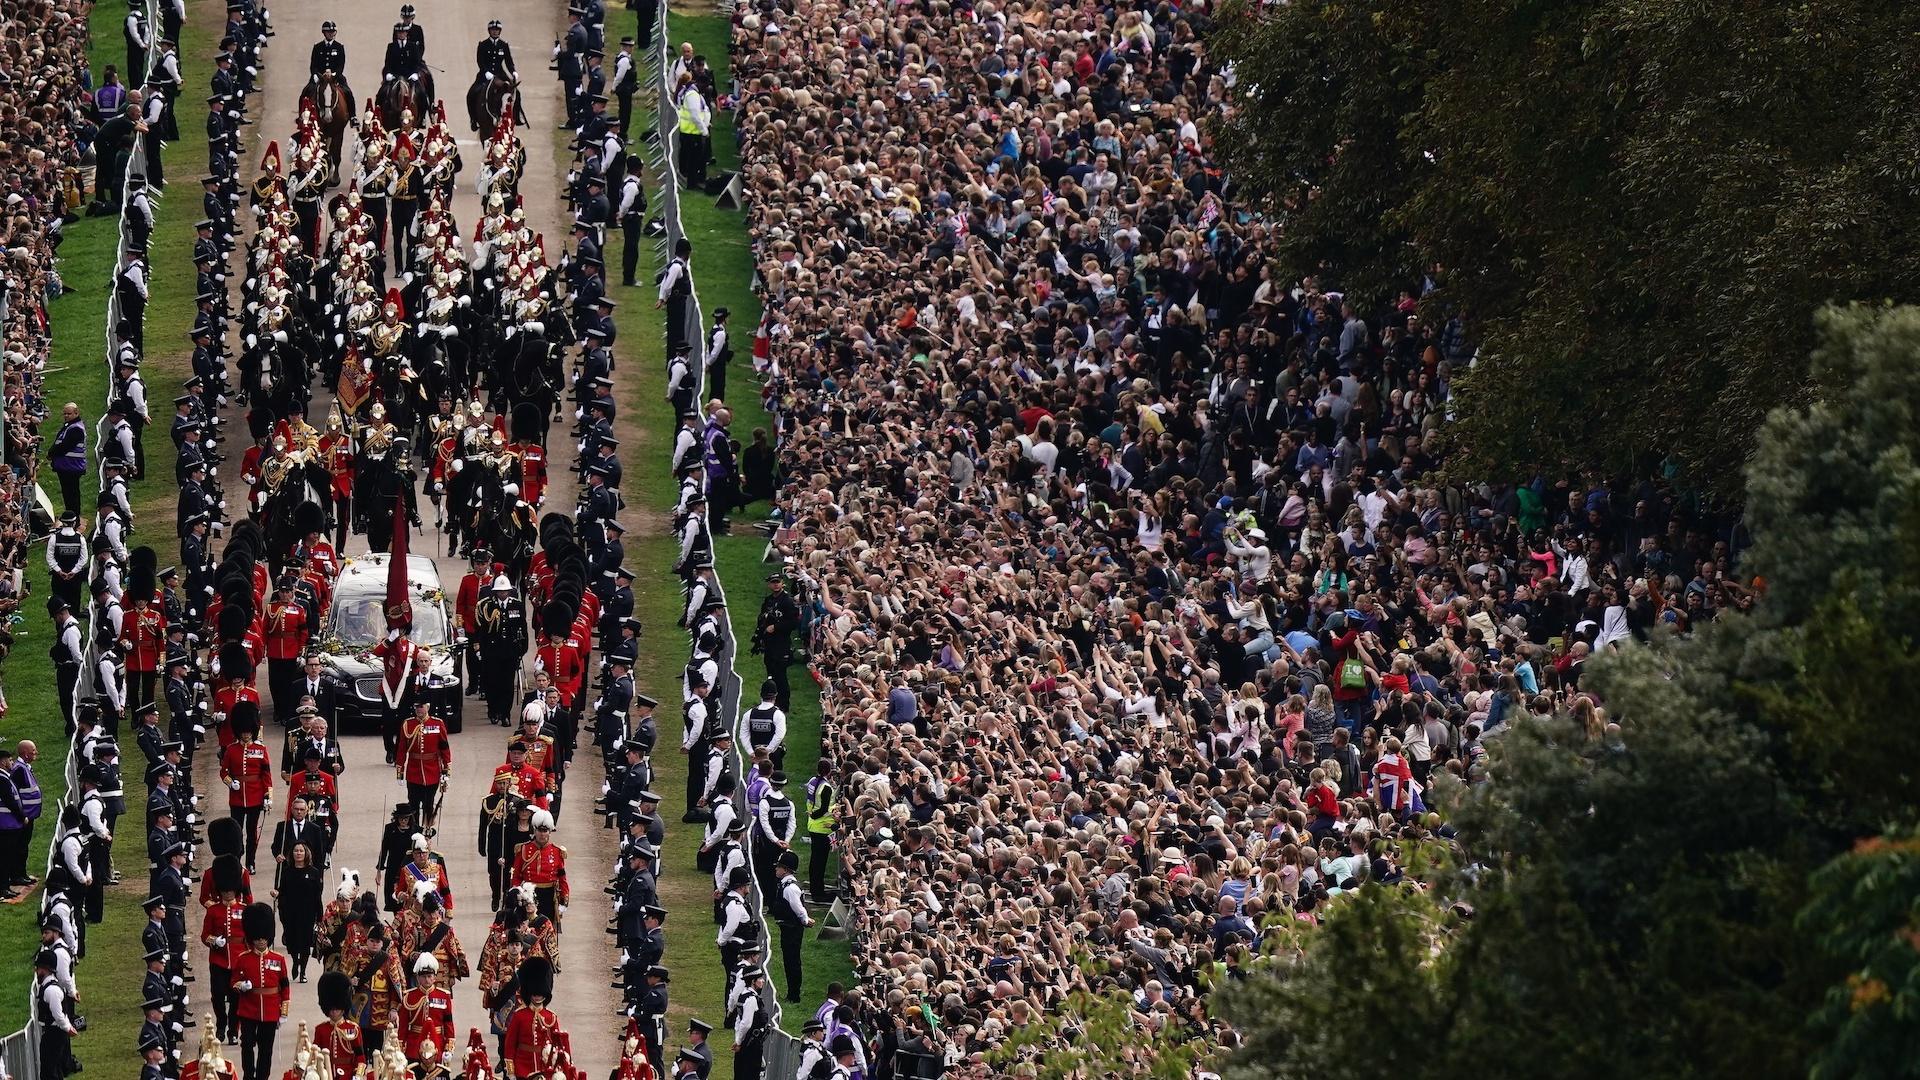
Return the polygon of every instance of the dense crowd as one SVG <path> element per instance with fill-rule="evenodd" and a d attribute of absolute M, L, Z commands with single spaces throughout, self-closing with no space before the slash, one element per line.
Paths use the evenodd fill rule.
<path fill-rule="evenodd" d="M 112 118 L 111 108 L 103 115 L 87 55 L 86 23 L 91 3 L 5 3 L 0 9 L 0 115 L 7 133 L 0 141 L 0 174 L 5 180 L 4 254 L 0 254 L 0 326 L 4 326 L 4 352 L 0 352 L 0 372 L 4 377 L 6 474 L 0 483 L 0 615 L 10 619 L 19 608 L 36 483 L 57 487 L 40 460 L 39 424 L 58 406 L 47 403 L 45 385 L 52 340 L 46 303 L 64 291 L 55 260 L 64 225 L 78 218 L 95 196 L 90 187 L 101 125 Z M 11 647 L 10 631 L 0 641 Z"/>
<path fill-rule="evenodd" d="M 1749 599 L 1730 562 L 1739 537 L 1659 482 L 1542 475 L 1523 485 L 1438 485 L 1451 377 L 1474 359 L 1472 328 L 1460 315 L 1423 310 L 1424 281 L 1391 298 L 1344 296 L 1335 269 L 1295 279 L 1274 263 L 1267 222 L 1237 201 L 1207 127 L 1233 108 L 1233 74 L 1208 58 L 1209 4 L 1091 7 L 988 1 L 891 6 L 752 0 L 734 18 L 742 167 L 766 312 L 754 350 L 782 425 L 781 549 L 809 599 L 815 670 L 824 687 L 860 982 L 828 1004 L 829 1033 L 855 1036 L 874 1075 L 909 1074 L 930 1056 L 982 1077 L 989 1051 L 1082 988 L 1128 996 L 1138 1026 L 1232 1042 L 1204 1001 L 1208 988 L 1241 975 L 1277 920 L 1314 921 L 1343 891 L 1410 881 L 1405 842 L 1447 836 L 1426 800 L 1440 773 L 1478 783 L 1488 738 L 1524 716 L 1566 708 L 1602 733 L 1606 713 L 1580 691 L 1586 659 L 1666 624 L 1680 630 Z"/>

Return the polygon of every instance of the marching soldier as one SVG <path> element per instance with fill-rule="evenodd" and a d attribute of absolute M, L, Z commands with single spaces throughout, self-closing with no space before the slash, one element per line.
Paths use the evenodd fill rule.
<path fill-rule="evenodd" d="M 490 910 L 500 910 L 505 893 L 510 888 L 511 864 L 520 843 L 532 838 L 519 836 L 517 826 L 520 808 L 527 802 L 513 790 L 515 776 L 509 768 L 503 767 L 495 771 L 493 791 L 482 800 L 478 832 L 478 853 L 487 866 L 491 897 Z"/>
<path fill-rule="evenodd" d="M 503 1044 L 503 1055 L 512 1080 L 532 1080 L 549 1075 L 559 1030 L 557 1016 L 545 1006 L 552 996 L 553 968 L 549 961 L 536 956 L 522 961 L 517 976 L 517 996 L 521 1004 L 513 1013 L 507 1024 Z"/>
<path fill-rule="evenodd" d="M 316 1027 L 313 1037 L 314 1044 L 328 1056 L 332 1074 L 327 1080 L 349 1080 L 357 1073 L 357 1064 L 365 1059 L 367 1051 L 361 1026 L 347 1015 L 352 1009 L 352 985 L 347 975 L 338 971 L 329 971 L 321 975 L 317 989 L 319 1006 L 326 1019 Z"/>
<path fill-rule="evenodd" d="M 551 812 L 539 810 L 532 815 L 533 839 L 521 845 L 515 855 L 510 882 L 515 888 L 527 883 L 533 886 L 535 902 L 540 913 L 558 924 L 569 900 L 570 890 L 566 872 L 566 850 L 550 840 L 555 825 Z"/>
<path fill-rule="evenodd" d="M 418 1067 L 451 1060 L 451 1045 L 455 1034 L 452 997 L 448 991 L 438 985 L 440 966 L 432 954 L 423 952 L 412 963 L 416 985 L 401 995 L 399 1011 L 399 1034 L 403 1051 L 408 1060 Z"/>
<path fill-rule="evenodd" d="M 231 972 L 231 986 L 235 996 L 234 1011 L 240 1032 L 242 1080 L 267 1080 L 277 1028 L 288 1016 L 291 998 L 291 963 L 285 955 L 271 949 L 276 921 L 273 908 L 263 902 L 246 906 L 241 921 L 249 949 L 235 958 Z"/>

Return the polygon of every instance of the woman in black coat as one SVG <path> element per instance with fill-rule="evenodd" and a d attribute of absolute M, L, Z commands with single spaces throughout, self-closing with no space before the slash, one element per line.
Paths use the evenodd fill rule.
<path fill-rule="evenodd" d="M 291 961 L 293 977 L 303 983 L 307 981 L 306 967 L 315 947 L 318 923 L 323 912 L 322 899 L 324 872 L 317 864 L 312 850 L 303 842 L 294 846 L 286 861 L 279 865 L 274 895 L 282 928 L 282 942 Z"/>

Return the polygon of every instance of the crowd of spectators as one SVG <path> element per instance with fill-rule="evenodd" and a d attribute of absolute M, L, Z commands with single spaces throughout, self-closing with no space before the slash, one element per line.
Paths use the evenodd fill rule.
<path fill-rule="evenodd" d="M 1268 222 L 1236 200 L 1208 127 L 1233 106 L 1234 75 L 1208 58 L 1209 3 L 1091 6 L 1000 0 L 748 2 L 733 19 L 742 174 L 766 315 L 755 346 L 781 430 L 780 547 L 811 604 L 813 665 L 825 691 L 827 753 L 844 792 L 840 831 L 859 983 L 829 1006 L 881 1064 L 933 1048 L 959 1076 L 1006 1075 L 987 1055 L 1079 988 L 1127 996 L 1140 1027 L 1233 1041 L 1205 1006 L 1209 989 L 1241 975 L 1278 920 L 1313 921 L 1346 890 L 1421 882 L 1402 862 L 1408 841 L 1446 840 L 1446 825 L 1425 803 L 1440 774 L 1482 781 L 1486 739 L 1528 715 L 1568 709 L 1604 737 L 1605 707 L 1580 692 L 1587 657 L 1667 624 L 1680 631 L 1750 597 L 1737 580 L 1738 533 L 1654 477 L 1540 476 L 1520 485 L 1438 483 L 1452 375 L 1474 359 L 1470 324 L 1422 305 L 1431 283 L 1412 280 L 1398 297 L 1344 296 L 1335 269 L 1291 278 L 1275 263 Z"/>
<path fill-rule="evenodd" d="M 0 333 L 0 375 L 4 380 L 6 470 L 0 486 L 0 624 L 12 619 L 20 606 L 29 537 L 45 533 L 52 522 L 34 519 L 35 484 L 54 488 L 42 451 L 40 427 L 59 403 L 47 402 L 45 379 L 51 358 L 51 323 L 46 304 L 66 291 L 56 261 L 64 226 L 78 219 L 93 199 L 94 155 L 103 121 L 112 119 L 112 106 L 125 100 L 125 90 L 115 89 L 108 97 L 109 115 L 101 116 L 88 55 L 88 19 L 93 4 L 76 0 L 0 2 L 0 177 L 6 192 L 0 220 Z"/>

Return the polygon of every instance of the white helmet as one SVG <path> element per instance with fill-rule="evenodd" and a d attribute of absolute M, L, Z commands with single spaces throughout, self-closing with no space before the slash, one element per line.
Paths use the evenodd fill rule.
<path fill-rule="evenodd" d="M 535 830 L 545 829 L 552 830 L 554 826 L 554 820 L 550 812 L 544 809 L 534 811 L 530 821 L 531 827 Z"/>
<path fill-rule="evenodd" d="M 353 900 L 358 891 L 360 877 L 356 872 L 350 869 L 343 868 L 340 882 L 336 890 L 337 898 L 343 900 Z"/>
<path fill-rule="evenodd" d="M 439 970 L 439 963 L 432 953 L 423 952 L 414 961 L 413 968 L 414 974 L 435 973 Z"/>

